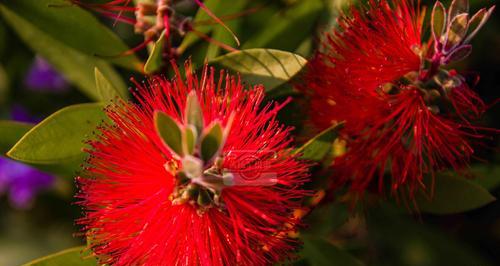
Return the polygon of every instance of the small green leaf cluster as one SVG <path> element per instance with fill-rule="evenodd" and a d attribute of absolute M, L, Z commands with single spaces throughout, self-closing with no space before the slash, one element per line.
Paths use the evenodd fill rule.
<path fill-rule="evenodd" d="M 185 125 L 181 124 L 172 117 L 160 111 L 156 111 L 154 115 L 155 128 L 163 143 L 180 163 L 178 166 L 174 161 L 167 162 L 166 167 L 176 178 L 176 187 L 171 196 L 172 204 L 180 204 L 189 203 L 198 207 L 201 213 L 214 205 L 220 205 L 220 195 L 223 188 L 231 184 L 232 175 L 221 168 L 223 158 L 219 157 L 230 129 L 232 117 L 224 127 L 221 122 L 216 120 L 205 126 L 205 123 L 201 106 L 195 91 L 191 91 L 187 97 L 184 115 Z"/>

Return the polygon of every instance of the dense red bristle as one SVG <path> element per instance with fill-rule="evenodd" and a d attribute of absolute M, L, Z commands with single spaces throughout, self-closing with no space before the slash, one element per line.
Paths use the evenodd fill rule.
<path fill-rule="evenodd" d="M 423 178 L 425 174 L 432 174 L 437 171 L 450 167 L 457 169 L 465 166 L 474 152 L 468 141 L 472 135 L 466 131 L 463 125 L 451 119 L 432 113 L 426 105 L 419 91 L 410 89 L 395 96 L 390 96 L 387 100 L 392 107 L 385 117 L 375 122 L 362 134 L 358 138 L 350 140 L 349 151 L 345 156 L 339 158 L 336 162 L 340 171 L 340 178 L 351 182 L 353 190 L 364 192 L 374 179 L 378 179 L 379 190 L 384 190 L 384 175 L 387 170 L 392 174 L 390 189 L 395 190 L 408 185 L 410 196 L 414 195 L 415 189 L 424 189 L 431 184 L 423 184 Z"/>
<path fill-rule="evenodd" d="M 73 3 L 77 5 L 96 12 L 100 13 L 105 16 L 114 19 L 116 23 L 119 21 L 127 24 L 134 25 L 136 22 L 135 18 L 128 17 L 123 15 L 124 12 L 129 13 L 133 13 L 138 9 L 134 6 L 129 6 L 131 0 L 123 0 L 111 1 L 101 4 L 92 3 L 88 3 L 84 1 L 76 0 L 69 0 Z"/>
<path fill-rule="evenodd" d="M 277 111 L 283 106 L 268 104 L 260 109 L 264 96 L 264 89 L 258 86 L 246 91 L 239 79 L 228 75 L 221 75 L 219 80 L 215 80 L 213 70 L 205 69 L 200 79 L 191 73 L 189 65 L 186 69 L 187 77 L 183 80 L 175 67 L 176 78 L 171 81 L 157 76 L 141 86 L 136 94 L 138 105 L 122 102 L 105 109 L 114 126 L 105 125 L 97 139 L 90 143 L 88 167 L 78 182 L 81 190 L 78 196 L 86 214 L 79 222 L 84 228 L 92 249 L 102 263 L 121 265 L 266 265 L 288 259 L 297 245 L 296 241 L 285 237 L 287 233 L 294 230 L 298 222 L 291 214 L 293 209 L 300 206 L 300 199 L 307 193 L 299 187 L 307 180 L 307 165 L 299 161 L 288 149 L 290 129 L 280 125 L 276 119 Z M 193 90 L 197 92 L 206 124 L 218 119 L 225 126 L 231 113 L 235 115 L 227 141 L 223 148 L 223 154 L 242 153 L 239 157 L 230 156 L 224 162 L 224 168 L 233 171 L 266 171 L 276 175 L 277 184 L 272 186 L 237 186 L 225 188 L 222 193 L 224 208 L 212 208 L 201 214 L 190 204 L 172 205 L 169 197 L 174 188 L 174 176 L 163 167 L 166 162 L 174 159 L 154 130 L 153 113 L 159 109 L 184 124 L 182 110 L 186 103 L 187 93 Z M 252 164 L 244 164 L 239 159 L 245 155 L 263 163 L 257 168 Z"/>
<path fill-rule="evenodd" d="M 350 121 L 345 126 L 355 131 L 359 130 L 356 125 L 378 115 L 373 111 L 385 109 L 385 104 L 377 98 L 379 86 L 384 83 L 391 82 L 412 70 L 418 70 L 420 63 L 420 59 L 413 49 L 420 47 L 422 17 L 419 11 L 405 1 L 396 1 L 392 9 L 386 0 L 379 2 L 371 1 L 368 10 L 359 10 L 352 7 L 350 16 L 342 16 L 339 20 L 339 28 L 331 34 L 327 34 L 322 47 L 310 64 L 310 70 L 307 75 L 308 87 L 318 93 L 312 94 L 312 113 L 317 114 L 311 117 L 320 127 L 326 127 L 332 123 L 323 117 L 330 117 L 334 112 L 336 119 Z M 358 104 L 353 105 L 353 98 Z"/>

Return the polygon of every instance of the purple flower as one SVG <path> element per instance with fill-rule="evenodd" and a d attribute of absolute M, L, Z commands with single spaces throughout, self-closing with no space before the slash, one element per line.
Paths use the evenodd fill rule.
<path fill-rule="evenodd" d="M 38 193 L 42 190 L 49 188 L 54 184 L 54 176 L 47 174 L 27 165 L 1 157 L 0 158 L 0 194 L 8 193 L 9 199 L 11 203 L 14 207 L 24 209 L 30 207 L 37 193 Z"/>
<path fill-rule="evenodd" d="M 37 56 L 34 61 L 25 79 L 25 83 L 28 88 L 35 91 L 41 91 L 60 92 L 65 91 L 69 88 L 67 81 L 47 62 L 42 58 Z"/>
<path fill-rule="evenodd" d="M 38 193 L 42 190 L 47 189 L 53 186 L 55 180 L 54 176 L 48 174 L 38 170 L 28 165 L 5 158 L 0 156 L 0 195 L 7 193 L 12 206 L 22 209 L 29 208 L 32 204 L 37 193 Z M 41 118 L 33 117 L 23 106 L 15 104 L 11 109 L 11 118 L 16 121 L 34 123 L 41 121 Z"/>
<path fill-rule="evenodd" d="M 15 104 L 11 107 L 11 111 L 10 113 L 11 119 L 19 122 L 32 123 L 37 123 L 42 121 L 43 119 L 39 117 L 36 117 L 30 114 L 30 113 L 26 108 L 21 105 L 17 104 Z"/>

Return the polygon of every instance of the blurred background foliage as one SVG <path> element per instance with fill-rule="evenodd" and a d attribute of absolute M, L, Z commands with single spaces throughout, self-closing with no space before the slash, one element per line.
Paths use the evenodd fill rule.
<path fill-rule="evenodd" d="M 461 265 L 500 265 L 500 203 L 496 201 L 477 209 L 452 215 L 412 214 L 397 204 L 377 202 L 353 210 L 337 199 L 333 198 L 318 206 L 305 218 L 309 226 L 299 234 L 305 244 L 298 265 Z M 106 56 L 121 53 L 120 45 L 132 47 L 142 42 L 142 36 L 134 34 L 132 27 L 96 15 L 97 20 L 116 33 L 119 38 L 107 37 L 109 43 L 98 39 L 83 39 L 84 33 L 70 28 L 47 28 L 52 24 L 43 24 L 44 16 L 22 5 L 28 1 L 1 1 L 0 32 L 0 120 L 9 120 L 21 113 L 28 121 L 37 122 L 65 106 L 93 101 L 97 96 L 88 90 L 94 79 L 92 65 L 98 65 L 108 78 L 131 87 L 128 77 L 143 79 L 135 64 L 148 58 L 147 49 L 139 51 L 136 58 L 104 58 L 85 52 L 86 46 L 97 47 Z M 43 190 L 35 201 L 22 208 L 14 208 L 6 193 L 0 197 L 0 265 L 18 265 L 35 258 L 67 248 L 83 244 L 74 221 L 82 215 L 73 198 L 75 190 L 73 178 L 77 173 L 78 161 L 67 166 L 36 166 L 43 170 L 57 173 L 53 187 Z M 235 32 L 241 42 L 241 49 L 256 48 L 272 48 L 297 53 L 308 59 L 318 43 L 320 32 L 332 28 L 340 9 L 345 8 L 346 0 L 235 0 L 225 2 L 221 0 L 211 9 L 219 16 L 233 14 L 246 10 L 256 10 L 227 21 L 227 25 Z M 500 128 L 500 106 L 492 104 L 499 98 L 500 42 L 500 16 L 495 12 L 490 20 L 473 42 L 474 50 L 468 59 L 453 66 L 458 70 L 467 69 L 482 75 L 476 90 L 491 107 L 481 123 L 492 128 Z M 497 199 L 500 195 L 500 177 L 497 139 L 492 138 L 477 155 L 478 160 L 473 163 L 474 172 L 479 178 L 474 182 L 488 189 Z M 269 92 L 268 98 L 280 99 L 291 94 L 296 100 L 281 113 L 282 122 L 297 126 L 298 142 L 302 141 L 311 129 L 301 127 L 305 115 L 300 105 L 303 100 L 289 84 L 283 84 Z M 191 58 L 197 66 L 226 52 L 218 46 L 198 39 L 188 34 L 184 40 L 174 40 L 176 44 L 186 49 L 178 62 Z M 37 88 L 30 85 L 29 74 L 43 56 L 67 79 L 60 89 Z M 202 26 L 198 30 L 209 31 L 212 37 L 235 47 L 233 37 L 219 25 Z M 196 17 L 196 5 L 182 0 L 178 10 L 186 16 Z M 496 4 L 491 1 L 471 0 L 471 9 L 477 10 L 481 7 Z M 59 6 L 51 9 L 63 18 L 67 7 Z M 18 34 L 19 28 L 33 28 L 31 33 L 24 36 Z M 322 169 L 316 169 L 320 178 L 328 176 Z M 59 0 L 40 1 L 52 4 L 64 2 Z M 93 73 L 88 78 L 80 73 Z M 2 147 L 2 154 L 6 153 L 6 147 Z M 322 184 L 326 180 L 315 180 Z"/>

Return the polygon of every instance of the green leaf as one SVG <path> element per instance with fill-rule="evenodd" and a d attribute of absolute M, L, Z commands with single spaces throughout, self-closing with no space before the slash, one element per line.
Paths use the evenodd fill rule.
<path fill-rule="evenodd" d="M 333 147 L 333 143 L 338 136 L 338 131 L 343 127 L 343 123 L 338 123 L 323 131 L 316 136 L 311 139 L 295 151 L 295 153 L 302 153 L 301 159 L 315 161 L 321 161 L 329 152 Z"/>
<path fill-rule="evenodd" d="M 306 65 L 307 60 L 300 56 L 292 53 L 278 50 L 268 49 L 248 49 L 227 54 L 216 58 L 208 63 L 232 70 L 241 74 L 244 81 L 254 85 L 263 84 L 268 91 L 288 81 L 301 70 Z"/>
<path fill-rule="evenodd" d="M 204 162 L 207 162 L 213 159 L 218 153 L 222 147 L 223 143 L 223 130 L 221 125 L 218 121 L 208 126 L 203 134 L 201 142 L 201 156 Z"/>
<path fill-rule="evenodd" d="M 453 0 L 451 4 L 450 5 L 449 11 L 448 18 L 450 22 L 458 15 L 466 13 L 468 13 L 469 9 L 469 1 L 467 0 Z"/>
<path fill-rule="evenodd" d="M 243 10 L 246 6 L 249 1 L 246 0 L 219 1 L 216 12 L 222 15 L 231 14 L 235 14 Z M 231 46 L 236 48 L 237 45 L 232 34 L 225 28 L 221 25 L 216 24 L 211 27 L 213 28 L 211 37 L 217 41 Z M 221 47 L 215 43 L 210 43 L 207 49 L 206 57 L 207 61 L 212 59 L 219 55 Z M 241 20 L 237 19 L 233 19 L 224 22 L 228 28 L 229 27 L 236 34 L 241 27 Z"/>
<path fill-rule="evenodd" d="M 182 157 L 184 153 L 183 154 L 182 141 L 182 132 L 180 126 L 169 116 L 163 112 L 157 111 L 154 115 L 155 128 L 157 133 L 161 138 L 165 145 L 173 152 L 178 155 Z"/>
<path fill-rule="evenodd" d="M 17 33 L 21 39 L 35 51 L 41 55 L 71 82 L 75 83 L 82 92 L 93 99 L 99 100 L 100 96 L 95 88 L 94 69 L 96 67 L 114 84 L 118 87 L 126 87 L 117 72 L 106 61 L 85 54 L 66 45 L 42 31 L 37 24 L 33 24 L 27 19 L 25 14 L 19 15 L 7 7 L 3 1 L 0 5 L 0 12 L 5 20 Z M 17 3 L 19 1 L 9 1 L 8 4 Z M 39 1 L 32 1 L 31 2 L 36 3 Z"/>
<path fill-rule="evenodd" d="M 294 53 L 298 54 L 306 58 L 311 58 L 315 48 L 314 38 L 312 37 L 302 40 L 304 41 L 295 49 Z"/>
<path fill-rule="evenodd" d="M 495 199 L 486 189 L 465 178 L 448 173 L 443 173 L 435 175 L 435 188 L 433 197 L 430 199 L 422 193 L 418 193 L 415 199 L 420 210 L 424 212 L 436 214 L 451 214 L 464 212 L 481 207 L 495 200 Z M 432 180 L 429 176 L 424 180 L 424 184 L 431 184 Z"/>
<path fill-rule="evenodd" d="M 116 87 L 104 76 L 100 70 L 96 67 L 95 70 L 95 75 L 96 85 L 97 91 L 100 97 L 101 101 L 106 102 L 113 101 L 116 97 L 126 99 L 128 98 L 127 90 L 126 87 L 120 87 L 119 89 Z"/>
<path fill-rule="evenodd" d="M 188 95 L 186 102 L 185 111 L 185 120 L 189 126 L 190 125 L 191 125 L 195 127 L 197 131 L 200 135 L 202 131 L 204 126 L 203 114 L 200 103 L 197 96 L 195 91 L 191 91 Z"/>
<path fill-rule="evenodd" d="M 496 6 L 492 6 L 486 11 L 484 8 L 480 10 L 475 14 L 473 16 L 469 21 L 468 30 L 470 32 L 464 42 L 469 43 L 488 20 L 490 17 L 492 13 Z"/>
<path fill-rule="evenodd" d="M 192 126 L 186 126 L 183 132 L 183 137 L 184 153 L 192 155 L 194 152 L 195 147 L 197 142 L 197 136 L 196 129 Z"/>
<path fill-rule="evenodd" d="M 75 159 L 70 160 L 62 162 L 55 164 L 29 164 L 32 166 L 42 171 L 53 174 L 59 177 L 67 178 L 69 181 L 73 179 L 82 169 L 81 165 L 84 158 L 83 153 L 82 156 L 75 157 Z"/>
<path fill-rule="evenodd" d="M 307 236 L 301 236 L 304 243 L 303 249 L 301 253 L 303 258 L 312 266 L 328 266 L 332 265 L 353 266 L 360 266 L 364 264 L 362 263 L 347 252 L 342 250 L 338 247 L 324 239 L 315 237 Z"/>
<path fill-rule="evenodd" d="M 16 142 L 34 126 L 30 124 L 13 121 L 0 120 L 0 153 L 3 154 L 13 147 Z"/>
<path fill-rule="evenodd" d="M 79 158 L 83 156 L 82 148 L 84 147 L 84 140 L 90 136 L 95 129 L 106 117 L 103 111 L 103 105 L 98 103 L 91 103 L 87 104 L 79 104 L 66 107 L 54 113 L 44 120 L 35 126 L 23 136 L 7 154 L 11 158 L 28 163 L 41 164 L 47 164 L 65 162 Z"/>
<path fill-rule="evenodd" d="M 74 266 L 97 266 L 98 264 L 96 258 L 92 257 L 89 251 L 84 247 L 76 247 L 67 249 L 35 260 L 25 264 L 22 266 L 65 266 L 69 265 Z"/>
<path fill-rule="evenodd" d="M 443 5 L 440 1 L 436 1 L 434 5 L 431 16 L 432 33 L 434 38 L 434 40 L 438 41 L 441 39 L 439 39 L 443 33 L 446 23 L 446 11 Z"/>
<path fill-rule="evenodd" d="M 497 162 L 490 164 L 479 164 L 471 165 L 469 169 L 467 169 L 465 174 L 460 173 L 453 171 L 447 171 L 440 174 L 441 175 L 450 175 L 454 176 L 458 178 L 470 178 L 469 180 L 474 183 L 479 185 L 484 188 L 490 191 L 494 190 L 500 186 L 500 167 Z"/>
<path fill-rule="evenodd" d="M 13 121 L 0 120 L 0 141 L 0 152 L 2 156 L 7 152 L 35 125 Z M 81 158 L 76 159 L 78 160 L 64 162 L 63 164 L 51 165 L 31 164 L 31 166 L 35 167 L 45 172 L 48 172 L 59 176 L 74 177 L 75 172 L 80 168 L 81 162 Z"/>
<path fill-rule="evenodd" d="M 460 61 L 464 59 L 470 55 L 472 51 L 472 45 L 461 45 L 455 49 L 446 57 L 445 62 L 455 62 Z"/>
<path fill-rule="evenodd" d="M 448 26 L 446 48 L 450 48 L 457 45 L 462 41 L 466 34 L 468 29 L 468 14 L 463 14 L 457 15 L 451 22 Z"/>
<path fill-rule="evenodd" d="M 387 204 L 382 203 L 377 206 L 373 205 L 369 208 L 365 208 L 367 228 L 370 236 L 370 241 L 377 250 L 371 258 L 370 265 L 400 265 L 417 266 L 421 265 L 430 266 L 436 266 L 451 265 L 455 266 L 488 265 L 494 265 L 484 258 L 470 246 L 457 239 L 453 230 L 446 230 L 441 227 L 435 227 L 425 221 L 408 215 L 407 209 L 397 209 Z M 480 235 L 484 236 L 488 234 L 485 232 Z"/>
<path fill-rule="evenodd" d="M 327 10 L 321 0 L 309 0 L 305 1 L 299 1 L 283 12 L 281 11 L 277 13 L 273 16 L 267 19 L 265 25 L 260 32 L 243 44 L 242 49 L 262 47 L 285 50 L 290 51 L 294 51 L 306 38 L 310 37 L 311 32 L 313 32 L 315 24 L 319 19 L 321 14 Z"/>
<path fill-rule="evenodd" d="M 184 38 L 182 42 L 177 49 L 181 53 L 191 46 L 199 40 L 200 40 L 199 36 L 192 32 L 188 32 Z M 192 22 L 195 26 L 199 21 L 206 21 L 211 19 L 210 17 L 203 9 L 199 8 Z M 213 11 L 213 12 L 217 12 L 217 6 L 223 4 L 223 1 L 217 0 L 207 0 L 203 2 L 207 8 Z M 205 34 L 209 34 L 213 30 L 212 26 L 206 25 L 208 26 L 197 26 L 195 31 Z"/>
<path fill-rule="evenodd" d="M 22 18 L 28 23 L 35 26 L 40 33 L 88 56 L 107 56 L 107 60 L 129 69 L 140 71 L 140 67 L 141 63 L 135 55 L 125 56 L 117 56 L 129 49 L 117 35 L 111 30 L 98 21 L 93 15 L 67 0 L 17 0 L 15 1 L 2 1 L 2 4 L 13 13 Z M 38 38 L 28 39 L 27 43 L 37 42 Z M 69 56 L 63 53 L 64 56 Z"/>
<path fill-rule="evenodd" d="M 321 237 L 332 234 L 334 231 L 347 222 L 350 216 L 351 212 L 346 204 L 338 202 L 330 202 L 324 205 L 320 205 L 312 209 L 308 215 L 304 217 L 304 223 L 309 226 L 300 232 L 308 235 Z"/>
<path fill-rule="evenodd" d="M 155 43 L 151 52 L 144 66 L 144 72 L 147 74 L 152 74 L 158 71 L 162 67 L 164 62 L 163 57 L 164 46 L 165 40 L 165 29 L 161 34 L 159 38 Z"/>
<path fill-rule="evenodd" d="M 477 184 L 490 191 L 494 190 L 500 186 L 500 166 L 497 164 L 490 165 L 475 165 L 470 167 L 470 171 L 474 178 L 471 181 Z"/>

